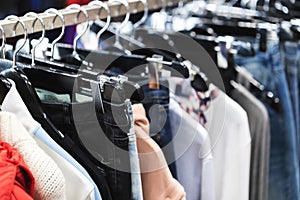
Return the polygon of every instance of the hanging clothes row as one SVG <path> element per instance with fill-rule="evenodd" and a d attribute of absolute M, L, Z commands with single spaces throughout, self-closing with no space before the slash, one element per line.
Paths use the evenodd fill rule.
<path fill-rule="evenodd" d="M 82 60 L 76 50 L 76 43 L 79 37 L 74 42 L 74 52 L 70 54 L 64 54 L 60 61 L 50 58 L 46 60 L 38 59 L 35 55 L 37 45 L 33 46 L 30 57 L 24 53 L 18 53 L 26 43 L 28 35 L 26 25 L 20 18 L 13 16 L 8 16 L 5 22 L 15 22 L 14 29 L 15 34 L 19 23 L 23 29 L 24 35 L 24 43 L 14 51 L 5 51 L 4 39 L 2 49 L 5 54 L 1 63 L 2 76 L 3 90 L 1 107 L 5 121 L 2 123 L 6 134 L 1 140 L 6 141 L 19 151 L 29 168 L 33 172 L 32 183 L 29 190 L 25 185 L 20 185 L 29 198 L 40 199 L 161 199 L 169 198 L 174 199 L 185 199 L 185 193 L 183 187 L 172 177 L 161 149 L 149 136 L 149 124 L 145 114 L 144 108 L 138 105 L 131 106 L 132 102 L 138 103 L 144 98 L 144 94 L 139 85 L 130 81 L 124 76 L 109 76 L 99 73 L 101 66 L 95 71 L 86 70 L 77 65 Z M 38 43 L 42 42 L 45 34 L 45 25 L 41 17 L 34 13 L 28 13 L 25 17 L 34 19 L 32 23 L 33 30 L 36 23 L 40 23 L 43 29 L 42 36 Z M 49 9 L 46 13 L 54 14 L 53 23 L 57 17 L 61 20 L 63 30 L 60 39 L 64 33 L 65 19 L 56 9 Z M 77 5 L 71 5 L 66 10 L 71 11 L 76 10 L 78 19 L 79 14 L 83 13 L 88 23 L 87 11 Z M 164 63 L 163 61 L 147 60 L 145 56 L 132 56 L 139 64 L 156 63 Z M 31 147 L 45 153 L 40 155 L 30 154 L 29 144 L 25 150 L 17 143 L 25 144 L 28 139 Z M 186 74 L 187 70 L 180 62 L 174 63 L 165 64 L 179 68 Z M 98 2 L 90 5 L 93 9 L 109 8 Z M 4 191 L 5 195 L 14 196 L 16 191 L 11 188 Z M 11 127 L 19 126 L 22 131 L 13 129 L 8 126 L 14 123 Z M 5 38 L 5 28 L 1 28 L 2 32 L 2 37 Z M 107 56 L 117 58 L 120 54 Z M 27 158 L 28 153 L 36 159 Z M 40 158 L 47 155 L 48 161 Z M 24 59 L 24 62 L 15 62 L 18 60 Z M 46 181 L 51 183 L 48 189 Z M 157 133 L 165 137 L 165 133 Z M 149 103 L 153 103 L 150 96 Z M 136 141 L 136 134 L 140 135 Z M 105 56 L 101 51 L 100 56 Z M 149 165 L 150 160 L 153 166 Z M 11 138 L 10 134 L 15 136 Z M 140 165 L 142 170 L 140 174 Z"/>
<path fill-rule="evenodd" d="M 299 22 L 287 15 L 282 7 L 274 14 L 274 8 L 262 9 L 253 2 L 230 2 L 224 5 L 217 2 L 211 4 L 201 1 L 192 2 L 141 0 L 113 0 L 108 2 L 94 1 L 84 6 L 73 4 L 62 10 L 50 9 L 41 14 L 30 12 L 23 17 L 9 16 L 1 21 L 0 29 L 2 40 L 0 66 L 0 156 L 2 165 L 0 173 L 4 190 L 0 190 L 0 196 L 19 199 L 58 199 L 159 200 L 164 199 L 187 200 L 291 200 L 300 199 L 299 154 L 299 100 L 297 71 L 299 59 L 297 55 Z M 61 34 L 51 41 L 45 37 L 46 31 L 61 27 Z M 14 44 L 6 44 L 6 38 L 21 36 L 25 37 Z M 76 24 L 76 35 L 69 35 L 65 28 Z M 73 44 L 57 43 L 65 36 L 71 38 Z M 33 33 L 42 32 L 40 39 Z"/>
<path fill-rule="evenodd" d="M 158 30 L 155 38 L 135 31 L 136 37 L 147 46 L 152 47 L 159 41 L 168 50 L 182 56 L 198 68 L 208 77 L 207 83 L 213 83 L 223 90 L 229 96 L 247 112 L 250 135 L 246 126 L 242 129 L 242 114 L 228 105 L 227 100 L 223 100 L 222 104 L 227 107 L 218 106 L 218 96 L 215 90 L 205 88 L 205 91 L 212 91 L 205 95 L 211 101 L 209 106 L 204 103 L 199 103 L 199 99 L 203 99 L 203 95 L 197 94 L 191 86 L 191 82 L 181 80 L 177 85 L 175 80 L 170 81 L 172 90 L 175 94 L 176 101 L 180 103 L 181 107 L 205 126 L 210 137 L 210 147 L 214 161 L 214 179 L 216 199 L 299 199 L 299 80 L 299 58 L 298 54 L 299 42 L 299 22 L 296 2 L 286 7 L 286 2 L 248 1 L 231 1 L 223 5 L 217 1 L 209 3 L 202 1 L 195 1 L 179 8 L 152 14 L 146 25 Z M 205 49 L 209 55 L 205 54 L 191 42 L 179 40 L 178 31 L 192 38 Z M 213 65 L 206 61 L 207 56 L 211 58 L 218 67 L 222 80 L 220 85 L 220 76 L 212 72 Z M 192 186 L 184 183 L 182 177 L 178 177 L 179 182 L 185 187 L 189 200 Z M 82 38 L 84 48 L 90 48 L 87 38 L 92 38 L 91 33 Z M 122 37 L 122 44 L 128 49 L 133 48 L 128 43 L 128 38 Z M 233 112 L 232 116 L 239 116 L 240 120 L 229 118 Z M 215 116 L 210 115 L 209 110 L 215 110 Z M 235 122 L 239 125 L 240 130 L 234 126 Z M 222 147 L 222 137 L 227 137 L 224 142 Z M 232 137 L 227 136 L 231 130 Z M 172 129 L 177 126 L 171 124 Z M 97 26 L 98 21 L 92 26 Z M 101 47 L 105 49 L 105 43 Z M 186 172 L 183 177 L 187 178 Z M 194 179 L 189 177 L 189 181 Z M 162 39 L 159 35 L 163 35 Z"/>

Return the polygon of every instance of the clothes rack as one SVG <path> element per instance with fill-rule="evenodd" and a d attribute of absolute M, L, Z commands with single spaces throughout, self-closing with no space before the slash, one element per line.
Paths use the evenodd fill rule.
<path fill-rule="evenodd" d="M 62 9 L 58 11 L 62 14 L 65 21 L 65 26 L 69 26 L 81 23 L 85 21 L 84 15 L 80 14 L 77 19 L 77 16 L 79 11 L 73 10 Z M 25 34 L 21 26 L 17 26 L 15 31 L 14 28 L 16 21 L 2 20 L 1 19 L 0 24 L 4 28 L 6 38 L 9 38 L 21 35 Z M 51 30 L 55 28 L 59 28 L 62 27 L 61 20 L 57 19 L 52 23 L 56 15 L 54 14 L 50 14 L 40 13 L 39 16 L 44 21 L 46 30 Z M 100 13 L 99 17 L 99 7 L 86 5 L 81 8 L 86 9 L 90 21 L 99 19 L 103 19 L 107 17 L 107 12 L 103 9 Z M 121 3 L 117 2 L 104 2 L 109 6 L 110 12 L 111 17 L 116 17 L 121 16 L 126 14 L 126 9 Z M 28 34 L 39 32 L 43 30 L 43 29 L 39 22 L 35 24 L 34 30 L 32 30 L 32 24 L 35 19 L 26 17 L 19 17 L 25 24 L 28 30 Z M 139 0 L 129 0 L 130 13 L 133 14 L 144 11 L 143 3 Z M 155 10 L 159 9 L 163 7 L 163 1 L 159 0 L 148 0 L 148 10 Z M 166 7 L 171 7 L 176 5 L 180 2 L 187 2 L 191 0 L 165 0 L 166 4 Z"/>

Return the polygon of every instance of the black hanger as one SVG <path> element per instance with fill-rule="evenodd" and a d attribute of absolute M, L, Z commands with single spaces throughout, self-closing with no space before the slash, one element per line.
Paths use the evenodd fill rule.
<path fill-rule="evenodd" d="M 231 94 L 231 93 L 234 88 L 231 83 L 232 80 L 236 80 L 238 72 L 237 72 L 234 60 L 234 56 L 233 52 L 227 49 L 226 55 L 225 55 L 227 62 L 227 68 L 220 68 L 219 66 L 219 70 L 221 74 L 225 88 L 227 94 Z"/>
<path fill-rule="evenodd" d="M 90 71 L 84 71 L 77 68 L 76 73 L 65 72 L 65 65 L 63 66 L 51 61 L 44 62 L 40 60 L 40 65 L 36 65 L 34 56 L 33 57 L 31 65 L 23 65 L 22 69 L 33 85 L 34 87 L 44 89 L 61 94 L 69 94 L 69 96 L 73 98 L 74 93 L 78 91 L 78 92 L 86 94 L 90 96 L 93 94 L 85 92 L 90 90 L 84 87 L 88 85 L 89 79 L 93 80 L 97 80 L 97 74 Z M 141 88 L 137 85 L 129 82 L 124 82 L 125 89 L 131 97 L 131 99 L 138 101 L 144 98 Z M 22 54 L 21 58 L 29 63 L 29 57 Z M 71 69 L 75 71 L 75 69 L 68 67 L 67 70 Z M 34 55 L 34 51 L 32 51 L 33 55 Z M 104 91 L 104 94 L 108 91 Z M 42 37 L 43 39 L 44 32 Z"/>
<path fill-rule="evenodd" d="M 59 44 L 57 45 L 59 52 L 61 56 L 74 54 L 75 50 L 78 56 L 79 54 L 82 60 L 79 62 L 73 62 L 72 60 L 64 59 L 60 60 L 69 64 L 73 64 L 77 66 L 85 67 L 88 69 L 98 70 L 100 64 L 104 63 L 103 68 L 116 67 L 130 69 L 134 67 L 148 63 L 149 59 L 144 56 L 152 57 L 154 53 L 155 54 L 165 55 L 163 59 L 170 62 L 164 62 L 164 65 L 170 66 L 182 76 L 186 78 L 189 76 L 188 71 L 185 66 L 181 63 L 182 59 L 178 58 L 178 56 L 167 51 L 151 48 L 140 48 L 137 50 L 130 53 L 143 55 L 142 56 L 136 55 L 124 55 L 124 52 L 116 51 L 92 51 L 81 49 L 77 49 L 76 46 L 77 41 L 80 37 L 79 35 L 74 41 L 72 54 L 70 51 L 70 46 L 66 45 Z M 97 30 L 97 36 L 99 41 L 100 36 L 98 33 L 105 31 L 108 27 L 110 20 L 108 18 L 106 24 L 101 30 Z M 129 13 L 128 6 L 124 4 L 127 9 L 126 17 L 123 23 L 124 25 L 129 19 Z M 118 43 L 118 37 L 119 32 L 117 30 L 116 37 L 116 43 Z M 109 9 L 106 9 L 108 13 L 108 16 L 110 16 Z M 105 60 L 109 60 L 109 63 L 105 64 Z M 171 75 L 176 76 L 178 73 L 173 74 Z M 86 16 L 86 21 L 87 23 L 87 14 Z M 143 22 L 144 17 L 141 19 Z M 97 4 L 92 2 L 91 4 Z M 96 67 L 90 67 L 94 65 Z M 146 12 L 144 14 L 148 15 Z M 97 25 L 94 23 L 95 27 Z M 100 70 L 99 72 L 104 71 Z M 146 5 L 143 6 L 146 7 Z"/>
<path fill-rule="evenodd" d="M 45 66 L 39 66 L 35 65 L 37 66 L 31 67 L 26 66 L 22 69 L 35 88 L 39 88 L 44 89 L 60 94 L 68 94 L 75 101 L 74 93 L 79 93 L 88 96 L 92 96 L 90 88 L 90 81 L 96 81 L 99 74 L 91 71 L 81 71 L 77 73 L 73 73 L 67 72 L 60 70 L 49 69 L 48 66 L 44 67 Z M 133 83 L 125 80 L 124 85 L 125 93 L 132 96 L 126 96 L 132 100 L 140 101 L 145 97 L 139 85 Z M 104 95 L 109 96 L 106 90 L 103 90 Z"/>
<path fill-rule="evenodd" d="M 280 22 L 280 18 L 267 17 L 269 16 L 264 12 L 258 12 L 257 15 L 253 13 L 253 16 L 247 16 L 250 18 L 247 18 L 246 13 L 248 9 L 233 7 L 235 8 L 231 8 L 227 6 L 223 6 L 225 8 L 229 10 L 221 14 L 219 13 L 214 13 L 212 10 L 207 12 L 211 14 L 209 19 L 201 19 L 203 24 L 213 29 L 215 33 L 219 36 L 223 36 L 228 35 L 238 37 L 248 37 L 255 38 L 259 37 L 259 47 L 262 52 L 265 52 L 267 47 L 267 32 L 266 28 L 259 28 L 259 23 L 263 23 L 268 22 L 272 24 L 276 24 Z M 230 10 L 235 9 L 240 9 L 240 16 L 237 15 L 237 13 L 231 14 Z M 220 12 L 222 6 L 215 10 Z M 247 23 L 241 23 L 245 21 Z M 249 10 L 252 12 L 254 10 Z"/>
<path fill-rule="evenodd" d="M 38 121 L 42 121 L 48 125 L 46 126 L 52 127 L 56 132 L 58 137 L 62 138 L 64 137 L 62 133 L 55 128 L 54 125 L 50 122 L 45 113 L 41 105 L 41 103 L 31 83 L 26 76 L 23 71 L 17 68 L 7 68 L 7 69 L 1 72 L 3 76 L 10 79 L 14 81 L 16 85 L 16 87 L 26 106 L 28 107 L 30 112 L 34 118 Z M 0 59 L 0 62 L 1 68 L 5 67 L 12 66 L 13 63 L 11 61 Z M 18 67 L 22 67 L 20 64 Z"/>
<path fill-rule="evenodd" d="M 132 51 L 132 55 L 129 55 L 117 52 L 112 52 L 101 50 L 102 51 L 87 50 L 78 48 L 77 51 L 85 60 L 86 65 L 83 63 L 79 65 L 80 67 L 92 70 L 92 71 L 103 72 L 103 70 L 108 70 L 112 68 L 118 68 L 125 72 L 129 71 L 137 66 L 145 65 L 151 61 L 151 59 L 148 55 L 153 55 L 156 50 L 148 48 L 136 50 L 137 51 Z M 180 62 L 175 60 L 174 59 L 166 59 L 167 61 L 163 63 L 163 68 L 167 70 L 173 68 L 172 72 L 172 76 L 189 77 L 189 73 L 187 68 Z M 68 53 L 72 50 L 70 45 L 62 44 L 57 44 L 60 56 L 61 55 Z M 138 55 L 142 52 L 147 55 Z M 164 51 L 162 50 L 158 50 L 159 53 Z M 177 56 L 173 55 L 175 58 Z M 174 72 L 177 71 L 177 73 Z"/>
<path fill-rule="evenodd" d="M 0 76 L 0 105 L 4 100 L 12 85 L 11 84 L 7 78 L 5 78 L 1 73 Z"/>
<path fill-rule="evenodd" d="M 45 25 L 42 19 L 35 13 L 27 13 L 26 16 L 29 17 L 34 17 L 35 19 L 33 22 L 32 29 L 33 29 L 36 21 L 39 20 L 43 28 L 41 37 L 36 45 L 32 47 L 31 54 L 31 65 L 25 65 L 27 64 L 16 66 L 17 54 L 20 48 L 25 45 L 25 43 L 17 50 L 13 54 L 13 64 L 14 68 L 18 68 L 19 72 L 26 76 L 28 79 L 36 88 L 45 89 L 62 94 L 69 94 L 70 98 L 74 92 L 73 90 L 77 88 L 74 87 L 75 81 L 82 75 L 73 73 L 67 73 L 61 70 L 36 65 L 35 60 L 35 50 L 37 45 L 44 39 L 45 33 Z M 27 38 L 27 33 L 26 31 L 24 38 L 28 39 Z"/>
<path fill-rule="evenodd" d="M 41 103 L 37 95 L 30 82 L 27 78 L 23 71 L 17 67 L 24 68 L 24 66 L 18 65 L 17 65 L 15 56 L 13 61 L 6 60 L 4 59 L 0 59 L 0 66 L 1 70 L 5 70 L 0 73 L 5 77 L 11 79 L 15 82 L 16 86 L 16 87 L 22 98 L 24 102 L 29 109 L 32 115 L 36 120 L 38 119 L 44 121 L 47 126 L 52 127 L 54 131 L 55 129 L 56 135 L 57 137 L 62 138 L 64 137 L 53 125 L 49 120 L 44 112 L 42 108 Z M 24 43 L 13 53 L 16 55 L 25 44 L 25 43 L 27 39 L 27 30 L 25 25 L 23 21 L 22 21 L 16 16 L 9 16 L 5 19 L 7 20 L 11 20 L 16 21 L 16 23 L 14 27 L 14 32 L 16 29 L 19 23 L 22 27 L 24 31 Z"/>
<path fill-rule="evenodd" d="M 142 43 L 142 45 L 136 44 L 136 41 L 133 45 L 131 39 L 128 39 L 128 40 L 124 37 L 120 37 L 121 40 L 123 44 L 130 43 L 131 43 L 131 45 L 127 45 L 129 50 L 131 51 L 131 54 L 142 55 L 149 57 L 151 57 L 155 54 L 162 55 L 164 58 L 164 60 L 171 61 L 177 61 L 182 62 L 183 60 L 182 58 L 177 56 L 176 53 L 162 49 L 156 48 L 150 48 L 151 44 L 147 43 L 149 45 L 146 45 Z M 165 43 L 167 42 L 163 39 L 162 39 L 160 35 L 155 35 L 151 33 L 147 36 L 151 37 L 155 37 L 156 39 L 154 39 L 148 38 L 148 41 L 154 41 L 157 43 L 161 42 Z M 112 30 L 110 29 L 106 31 L 105 31 L 103 35 L 103 40 L 110 37 L 114 36 L 114 33 L 110 32 Z M 94 23 L 93 23 L 91 27 L 91 31 L 97 33 L 101 28 L 98 24 Z M 110 51 L 120 53 L 124 53 L 119 50 L 115 48 L 105 48 L 101 51 Z M 141 35 L 139 36 L 143 35 L 148 34 L 146 30 L 138 30 L 135 32 Z M 158 37 L 159 41 L 157 40 Z M 79 52 L 81 52 L 80 49 Z"/>
<path fill-rule="evenodd" d="M 12 85 L 9 81 L 9 80 L 5 78 L 1 73 L 0 76 L 0 105 L 2 104 L 4 100 Z M 2 37 L 2 44 L 0 48 L 0 52 L 2 57 L 6 57 L 5 56 L 4 52 L 5 46 L 6 41 L 5 32 L 2 26 L 0 24 L 0 29 Z"/>
<path fill-rule="evenodd" d="M 42 66 L 49 69 L 53 69 L 60 70 L 68 72 L 74 73 L 78 72 L 78 66 L 67 64 L 60 62 L 56 62 L 53 60 L 51 60 L 39 58 L 36 57 L 35 60 L 35 64 L 38 68 L 38 66 Z M 20 52 L 19 52 L 16 59 L 17 61 L 18 62 L 30 65 L 32 61 L 32 56 L 26 53 Z M 14 51 L 12 50 L 8 51 L 6 51 L 5 54 L 6 59 L 12 60 Z"/>

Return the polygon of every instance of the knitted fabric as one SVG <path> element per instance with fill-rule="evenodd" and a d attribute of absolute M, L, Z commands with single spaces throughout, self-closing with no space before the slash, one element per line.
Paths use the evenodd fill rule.
<path fill-rule="evenodd" d="M 29 168 L 35 178 L 34 199 L 39 200 L 62 200 L 66 199 L 65 190 L 65 180 L 61 171 L 54 161 L 40 148 L 32 137 L 18 121 L 14 114 L 6 112 L 0 112 L 0 140 L 8 143 L 17 149 L 23 157 L 25 162 Z"/>

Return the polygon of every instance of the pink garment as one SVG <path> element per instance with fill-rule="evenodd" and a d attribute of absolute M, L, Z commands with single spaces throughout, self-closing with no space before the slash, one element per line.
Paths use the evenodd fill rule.
<path fill-rule="evenodd" d="M 135 132 L 137 136 L 137 146 L 139 155 L 142 181 L 143 193 L 144 200 L 186 200 L 186 195 L 184 189 L 177 180 L 173 178 L 167 164 L 161 149 L 149 135 L 149 123 L 146 117 L 144 108 L 143 108 L 142 104 L 134 104 L 133 107 L 133 111 L 135 127 Z"/>

